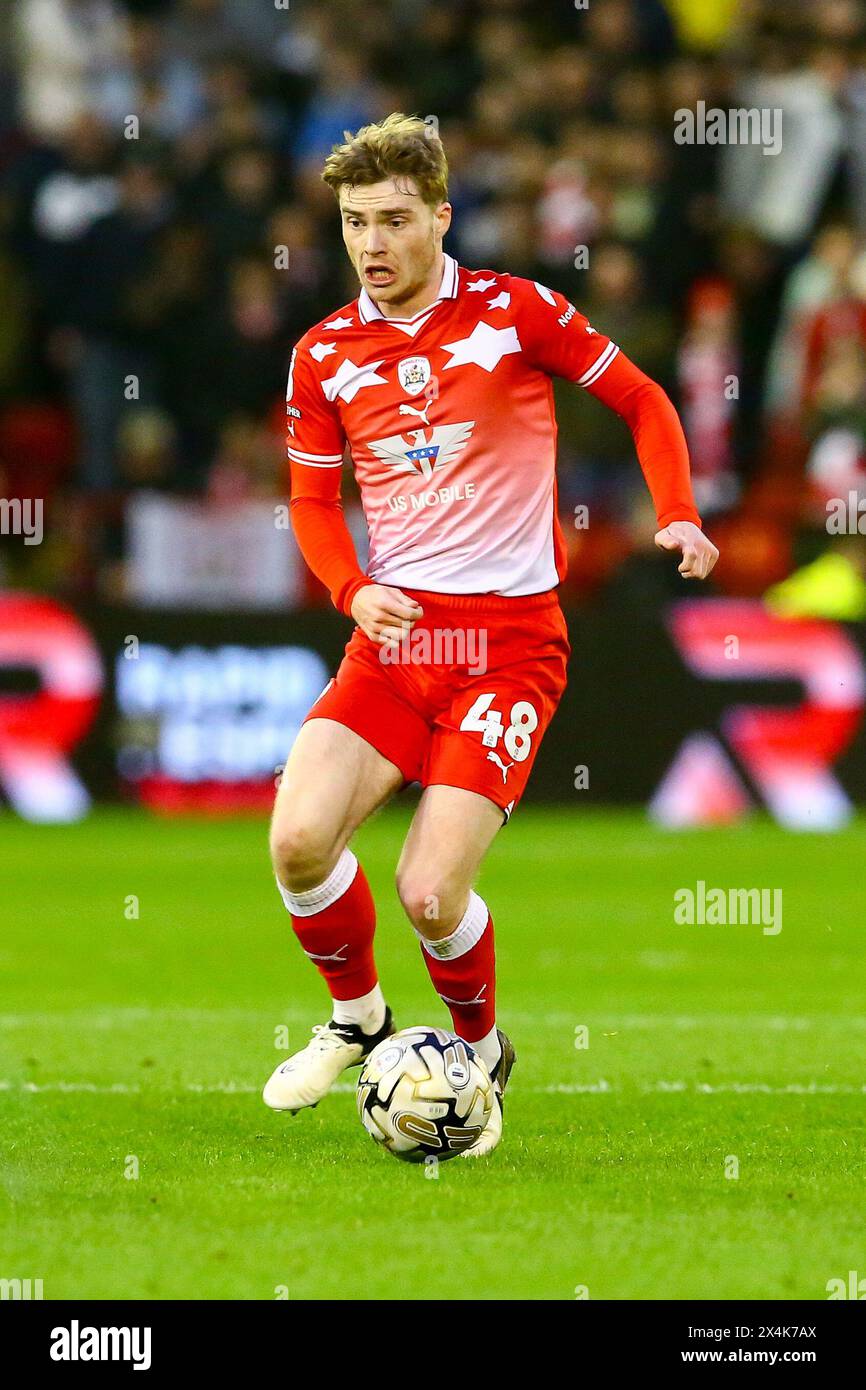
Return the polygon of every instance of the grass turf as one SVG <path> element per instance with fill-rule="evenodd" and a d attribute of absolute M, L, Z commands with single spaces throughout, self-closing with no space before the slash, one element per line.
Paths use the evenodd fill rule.
<path fill-rule="evenodd" d="M 287 1027 L 292 1051 L 328 1013 L 319 979 L 294 946 L 268 870 L 260 823 L 159 821 L 131 812 L 100 812 L 78 827 L 34 830 L 7 816 L 1 820 L 0 966 L 4 980 L 0 1043 L 0 1278 L 43 1278 L 45 1298 L 312 1298 L 572 1299 L 581 1287 L 593 1298 L 826 1298 L 826 1280 L 866 1269 L 862 1222 L 864 1081 L 864 821 L 837 836 L 791 837 L 761 820 L 736 830 L 664 835 L 633 814 L 588 814 L 525 807 L 495 843 L 479 883 L 498 921 L 500 1016 L 520 1055 L 509 1092 L 504 1146 L 488 1161 L 443 1163 L 435 1180 L 377 1150 L 358 1123 L 349 1087 L 297 1119 L 269 1113 L 257 1093 L 278 1059 L 275 1030 Z M 412 807 L 403 803 L 370 822 L 355 840 L 380 905 L 378 964 L 399 1025 L 446 1021 L 393 891 L 393 868 Z M 672 894 L 702 878 L 709 886 L 783 889 L 783 930 L 773 938 L 756 926 L 676 926 Z"/>

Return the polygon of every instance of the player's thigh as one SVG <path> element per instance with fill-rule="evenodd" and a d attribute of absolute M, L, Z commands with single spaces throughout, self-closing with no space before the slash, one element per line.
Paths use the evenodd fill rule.
<path fill-rule="evenodd" d="M 398 894 L 411 920 L 426 935 L 435 939 L 452 931 L 465 910 L 468 895 L 489 846 L 504 822 L 501 808 L 483 795 L 455 786 L 435 784 L 427 787 L 423 793 L 404 844 L 397 871 Z"/>
<path fill-rule="evenodd" d="M 491 625 L 488 643 L 489 664 L 485 673 L 457 680 L 451 699 L 438 714 L 422 777 L 423 786 L 447 784 L 475 792 L 500 806 L 504 818 L 509 816 L 524 794 L 539 748 L 565 688 L 569 647 L 564 619 L 558 606 L 530 622 L 525 618 L 510 629 Z"/>
<path fill-rule="evenodd" d="M 398 768 L 356 733 L 334 720 L 314 718 L 304 723 L 290 752 L 275 800 L 270 839 L 272 857 L 278 872 L 301 877 L 306 873 L 313 875 L 313 886 L 322 872 L 328 873 L 357 827 L 402 785 L 403 775 Z M 291 885 L 301 891 L 299 882 Z"/>

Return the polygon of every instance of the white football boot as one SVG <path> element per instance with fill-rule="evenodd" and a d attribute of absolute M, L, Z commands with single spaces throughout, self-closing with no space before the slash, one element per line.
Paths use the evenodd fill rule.
<path fill-rule="evenodd" d="M 296 1112 L 301 1109 L 316 1106 L 346 1069 L 360 1065 L 378 1043 L 395 1032 L 391 1011 L 387 1006 L 382 1027 L 374 1034 L 365 1034 L 359 1025 L 337 1023 L 332 1020 L 327 1024 L 314 1026 L 312 1040 L 275 1070 L 263 1089 L 263 1100 L 272 1110 Z"/>
<path fill-rule="evenodd" d="M 501 1048 L 501 1055 L 491 1074 L 494 1096 L 491 1115 L 480 1137 L 460 1154 L 460 1158 L 476 1158 L 488 1155 L 497 1147 L 502 1138 L 503 1118 L 503 1094 L 516 1059 L 515 1050 L 509 1038 L 501 1030 L 496 1029 Z"/>

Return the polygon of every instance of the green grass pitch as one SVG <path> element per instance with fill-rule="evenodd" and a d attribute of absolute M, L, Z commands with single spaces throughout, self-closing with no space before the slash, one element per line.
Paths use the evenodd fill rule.
<path fill-rule="evenodd" d="M 328 1013 L 322 985 L 294 942 L 270 876 L 260 822 L 155 821 L 132 811 L 100 812 L 78 827 L 35 830 L 5 815 L 0 821 L 0 1134 L 0 1278 L 42 1278 L 45 1298 L 223 1298 L 572 1299 L 584 1288 L 591 1299 L 826 1298 L 827 1280 L 866 1270 L 863 1228 L 866 1007 L 863 940 L 866 822 L 835 836 L 791 837 L 760 819 L 741 829 L 661 834 L 638 815 L 524 808 L 497 839 L 479 882 L 498 923 L 500 1020 L 518 1047 L 502 1147 L 488 1161 L 442 1163 L 435 1179 L 378 1151 L 358 1123 L 350 1086 L 296 1119 L 267 1112 L 258 1092 L 278 1059 L 276 1029 L 287 1028 L 292 1051 Z M 380 904 L 377 957 L 398 1025 L 447 1022 L 393 890 L 393 870 L 413 806 L 404 800 L 368 824 L 354 841 Z M 783 930 L 769 937 L 757 926 L 675 925 L 673 892 L 702 878 L 709 886 L 783 889 Z"/>

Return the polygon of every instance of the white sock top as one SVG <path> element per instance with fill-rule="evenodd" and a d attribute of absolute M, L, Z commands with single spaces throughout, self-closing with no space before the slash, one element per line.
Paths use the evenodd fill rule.
<path fill-rule="evenodd" d="M 310 889 L 295 893 L 286 888 L 277 878 L 277 886 L 286 907 L 294 915 L 303 917 L 314 915 L 332 905 L 348 890 L 354 880 L 358 867 L 357 857 L 346 847 L 342 852 L 334 868 L 323 883 Z"/>
<path fill-rule="evenodd" d="M 454 959 L 466 954 L 481 939 L 487 926 L 489 915 L 487 906 L 483 899 L 473 889 L 469 896 L 469 901 L 465 914 L 456 928 L 449 936 L 438 940 L 428 939 L 416 930 L 416 934 L 429 954 L 440 959 Z"/>

